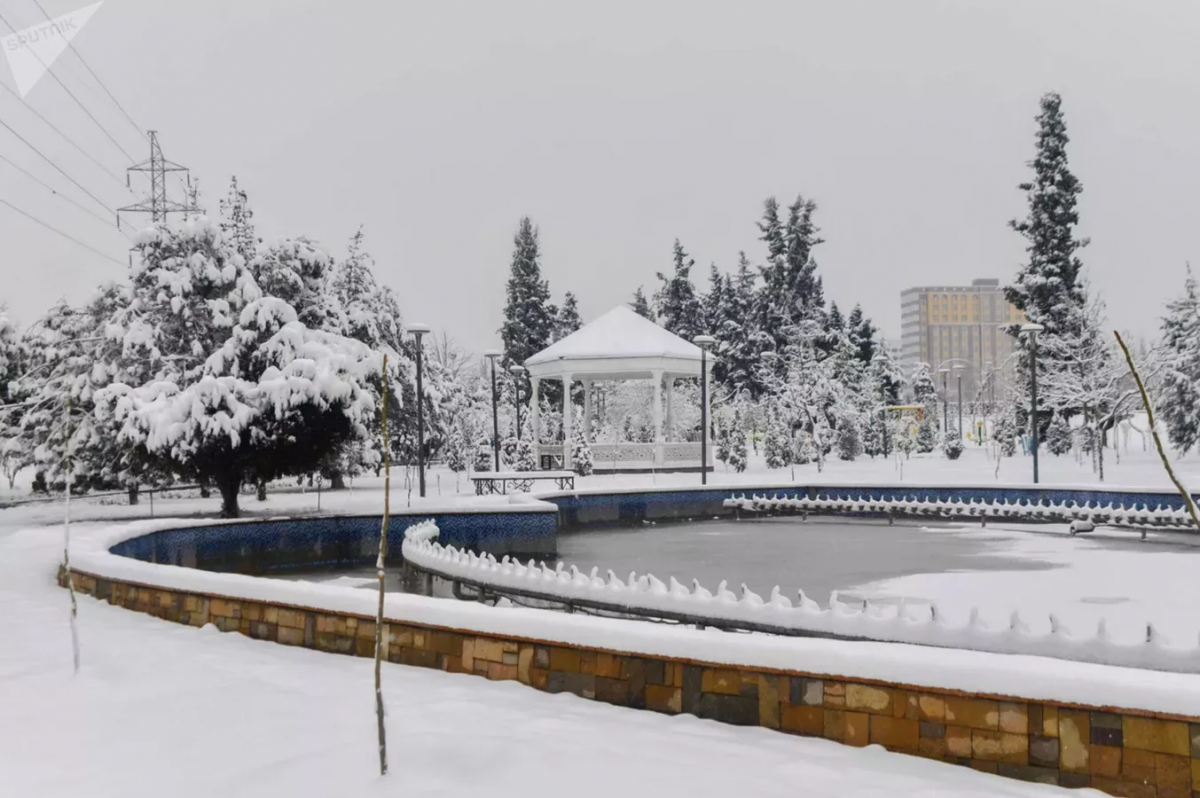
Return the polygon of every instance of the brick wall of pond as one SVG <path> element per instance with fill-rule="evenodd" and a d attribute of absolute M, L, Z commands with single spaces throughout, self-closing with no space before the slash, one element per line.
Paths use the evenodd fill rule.
<path fill-rule="evenodd" d="M 554 644 L 541 641 L 390 622 L 384 630 L 389 661 L 522 683 L 547 692 L 570 692 L 583 698 L 670 714 L 683 712 L 732 724 L 765 726 L 787 733 L 826 738 L 850 745 L 880 744 L 893 751 L 945 761 L 1008 777 L 1072 787 L 1093 787 L 1114 795 L 1153 798 L 1199 798 L 1200 789 L 1200 719 L 1023 700 L 1019 697 L 976 695 L 920 687 L 845 679 L 836 675 L 762 670 Z M 117 605 L 175 622 L 199 626 L 212 623 L 222 630 L 278 643 L 366 657 L 374 655 L 374 618 L 121 583 L 75 572 L 76 589 Z"/>

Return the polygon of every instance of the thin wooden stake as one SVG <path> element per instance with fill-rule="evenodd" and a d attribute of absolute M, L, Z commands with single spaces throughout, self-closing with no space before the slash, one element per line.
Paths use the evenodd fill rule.
<path fill-rule="evenodd" d="M 1130 352 L 1119 332 L 1114 331 L 1116 339 L 1122 350 L 1140 393 L 1147 414 L 1151 433 L 1161 460 L 1166 471 L 1183 499 L 1197 529 L 1200 529 L 1200 522 L 1195 505 L 1189 493 L 1177 477 L 1169 461 L 1156 428 L 1153 411 L 1149 397 L 1139 373 L 1135 365 Z"/>
<path fill-rule="evenodd" d="M 70 618 L 70 628 L 72 640 L 74 674 L 78 674 L 80 666 L 80 650 L 77 626 L 77 603 L 72 572 L 69 559 L 71 480 L 73 470 L 70 463 L 70 416 L 72 409 L 72 402 L 68 396 L 67 405 L 67 418 L 65 426 L 65 434 L 64 459 L 67 464 L 64 525 L 64 545 L 63 566 L 70 598 L 71 613 Z"/>
<path fill-rule="evenodd" d="M 387 552 L 387 538 L 390 510 L 390 453 L 388 443 L 387 416 L 388 401 L 387 372 L 387 354 L 383 357 L 382 376 L 382 432 L 385 472 L 385 485 L 384 508 L 377 561 L 378 591 L 378 606 L 376 620 L 374 674 L 379 756 L 381 775 L 386 775 L 388 771 L 384 709 L 381 685 L 381 664 L 384 644 L 382 631 L 383 627 L 385 587 L 385 563 Z"/>

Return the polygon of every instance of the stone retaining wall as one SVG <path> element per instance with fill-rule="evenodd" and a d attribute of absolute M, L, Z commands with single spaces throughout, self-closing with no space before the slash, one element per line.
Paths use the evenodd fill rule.
<path fill-rule="evenodd" d="M 390 622 L 384 631 L 389 661 L 503 680 L 517 680 L 536 689 L 670 714 L 685 712 L 727 723 L 759 726 L 856 745 L 879 744 L 893 751 L 936 759 L 1018 779 L 1078 787 L 1090 786 L 1114 795 L 1151 798 L 1200 798 L 1200 719 L 1026 700 L 1017 697 L 977 695 L 896 684 L 845 680 L 836 675 L 752 669 L 571 646 L 536 640 Z M 219 629 L 284 644 L 367 657 L 374 656 L 374 618 L 119 582 L 75 571 L 75 589 L 113 604 L 197 627 L 212 623 Z"/>

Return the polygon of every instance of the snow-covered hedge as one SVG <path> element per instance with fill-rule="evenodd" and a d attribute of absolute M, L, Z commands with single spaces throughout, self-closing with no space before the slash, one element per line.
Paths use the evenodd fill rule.
<path fill-rule="evenodd" d="M 852 607 L 839 601 L 835 591 L 824 608 L 800 591 L 795 603 L 777 588 L 765 599 L 744 585 L 734 593 L 724 580 L 711 592 L 694 579 L 689 587 L 672 577 L 665 583 L 653 575 L 632 573 L 624 580 L 610 570 L 602 578 L 597 567 L 586 573 L 560 562 L 553 570 L 544 563 L 523 564 L 506 556 L 502 560 L 437 543 L 437 527 L 430 521 L 408 529 L 402 549 L 405 562 L 450 579 L 458 578 L 500 589 L 516 589 L 554 602 L 592 601 L 646 613 L 662 612 L 672 616 L 683 615 L 789 634 L 804 634 L 943 647 L 1006 654 L 1024 654 L 1095 663 L 1187 673 L 1200 673 L 1200 647 L 1173 645 L 1148 624 L 1145 640 L 1137 645 L 1111 640 L 1103 620 L 1091 635 L 1075 635 L 1052 614 L 1049 633 L 1034 633 L 1014 610 L 1006 627 L 988 627 L 973 607 L 966 625 L 950 625 L 934 606 L 918 610 L 905 605 Z"/>

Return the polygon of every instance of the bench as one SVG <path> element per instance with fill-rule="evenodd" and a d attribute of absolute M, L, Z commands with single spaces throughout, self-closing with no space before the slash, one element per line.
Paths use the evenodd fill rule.
<path fill-rule="evenodd" d="M 470 478 L 475 485 L 476 495 L 505 494 L 512 490 L 528 493 L 535 481 L 552 481 L 560 490 L 574 490 L 575 473 L 571 471 L 559 470 L 557 471 L 495 472 L 474 473 Z"/>

